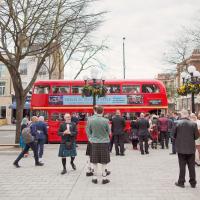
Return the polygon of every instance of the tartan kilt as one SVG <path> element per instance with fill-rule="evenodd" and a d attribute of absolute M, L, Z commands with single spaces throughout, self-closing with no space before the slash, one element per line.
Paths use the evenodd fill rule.
<path fill-rule="evenodd" d="M 91 164 L 92 163 L 95 163 L 106 164 L 110 162 L 110 158 L 109 143 L 93 143 L 91 144 L 92 148 L 90 159 Z"/>
<path fill-rule="evenodd" d="M 72 149 L 68 150 L 67 148 L 66 150 L 66 145 L 61 143 L 59 147 L 59 151 L 58 156 L 61 157 L 73 157 L 77 156 L 76 148 L 76 144 L 77 143 L 73 142 L 72 147 Z"/>
<path fill-rule="evenodd" d="M 91 143 L 88 141 L 86 151 L 86 155 L 89 156 L 91 155 L 91 151 L 92 147 Z"/>

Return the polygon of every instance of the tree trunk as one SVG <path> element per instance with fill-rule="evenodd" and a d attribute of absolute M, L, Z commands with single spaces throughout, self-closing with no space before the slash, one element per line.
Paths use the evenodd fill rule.
<path fill-rule="evenodd" d="M 23 112 L 25 100 L 25 98 L 18 96 L 16 96 L 16 132 L 15 143 L 18 144 L 20 139 L 20 135 L 21 123 L 23 116 Z"/>

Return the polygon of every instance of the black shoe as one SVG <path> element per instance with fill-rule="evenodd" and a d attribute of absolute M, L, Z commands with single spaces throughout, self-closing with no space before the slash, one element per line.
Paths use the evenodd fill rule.
<path fill-rule="evenodd" d="M 13 163 L 13 164 L 16 168 L 20 168 L 19 164 L 16 162 Z"/>
<path fill-rule="evenodd" d="M 72 162 L 71 161 L 71 165 L 74 170 L 76 170 L 76 165 Z"/>
<path fill-rule="evenodd" d="M 98 183 L 97 179 L 92 179 L 92 183 L 97 184 Z"/>
<path fill-rule="evenodd" d="M 175 182 L 175 185 L 179 187 L 184 188 L 185 187 L 184 184 L 181 184 L 177 182 Z"/>
<path fill-rule="evenodd" d="M 108 171 L 106 168 L 105 173 L 106 171 L 106 176 L 109 176 L 111 173 L 111 171 Z"/>
<path fill-rule="evenodd" d="M 144 155 L 144 152 L 141 152 L 141 155 Z"/>
<path fill-rule="evenodd" d="M 68 170 L 64 169 L 63 170 L 61 173 L 61 175 L 63 175 L 67 173 L 67 171 Z"/>
<path fill-rule="evenodd" d="M 116 152 L 116 156 L 119 156 L 121 154 L 117 154 Z"/>
<path fill-rule="evenodd" d="M 110 180 L 108 179 L 103 179 L 102 182 L 102 184 L 106 184 L 110 182 Z"/>
<path fill-rule="evenodd" d="M 196 188 L 196 184 L 191 184 L 191 188 Z"/>
<path fill-rule="evenodd" d="M 43 163 L 39 162 L 34 165 L 36 166 L 43 166 L 45 164 Z"/>
<path fill-rule="evenodd" d="M 148 150 L 147 152 L 144 153 L 149 154 Z"/>
<path fill-rule="evenodd" d="M 123 153 L 121 153 L 120 156 L 125 156 L 125 154 Z"/>
<path fill-rule="evenodd" d="M 86 172 L 86 176 L 89 176 L 87 177 L 92 176 L 93 176 L 93 172 Z"/>

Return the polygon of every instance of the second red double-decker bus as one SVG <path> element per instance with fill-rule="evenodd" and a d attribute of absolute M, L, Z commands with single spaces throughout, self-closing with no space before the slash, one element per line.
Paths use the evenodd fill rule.
<path fill-rule="evenodd" d="M 82 97 L 82 89 L 85 85 L 84 81 L 75 81 L 53 80 L 47 81 L 39 81 L 35 82 L 31 100 L 31 109 L 34 115 L 43 115 L 48 122 L 48 142 L 59 142 L 60 138 L 57 133 L 60 123 L 64 121 L 64 113 L 74 113 L 79 119 L 77 141 L 82 142 L 88 141 L 85 131 L 86 119 L 93 114 L 93 101 L 92 97 Z M 106 96 L 104 97 L 97 98 L 97 105 L 104 105 L 104 115 L 110 119 L 117 109 L 121 111 L 122 115 L 126 118 L 128 124 L 133 115 L 137 115 L 141 112 L 146 112 L 158 114 L 163 110 L 167 110 L 168 106 L 165 87 L 162 82 L 155 80 L 106 80 L 105 85 L 108 90 Z"/>

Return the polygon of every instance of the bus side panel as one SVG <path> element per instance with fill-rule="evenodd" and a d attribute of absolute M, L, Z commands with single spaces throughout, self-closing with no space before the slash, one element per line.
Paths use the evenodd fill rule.
<path fill-rule="evenodd" d="M 79 121 L 78 125 L 77 126 L 78 132 L 77 137 L 77 141 L 80 142 L 87 142 L 88 140 L 86 133 L 85 127 L 86 129 L 86 123 L 88 122 L 84 121 Z"/>
<path fill-rule="evenodd" d="M 48 142 L 50 143 L 55 142 L 59 142 L 61 141 L 61 137 L 59 136 L 58 135 L 58 131 L 60 123 L 60 122 L 53 121 L 49 121 L 48 124 L 49 128 L 48 129 Z"/>

